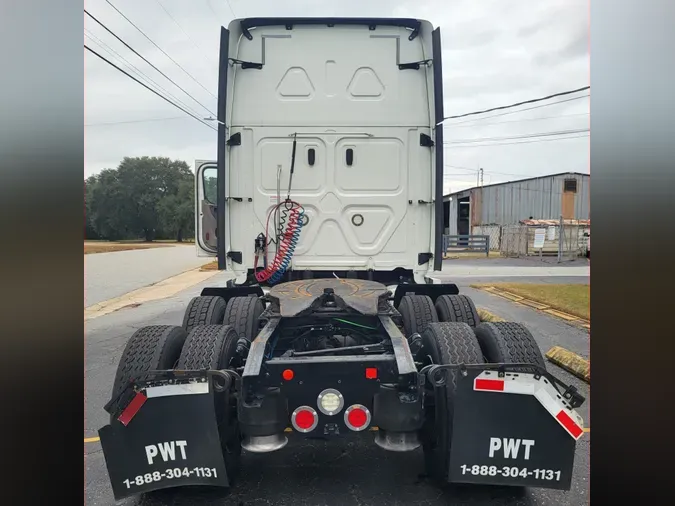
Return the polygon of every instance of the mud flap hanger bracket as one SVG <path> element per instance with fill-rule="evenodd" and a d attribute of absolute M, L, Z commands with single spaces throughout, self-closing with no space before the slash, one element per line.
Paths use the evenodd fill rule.
<path fill-rule="evenodd" d="M 215 392 L 220 393 L 229 390 L 234 382 L 235 390 L 239 390 L 241 383 L 241 376 L 235 371 L 228 369 L 224 370 L 153 370 L 145 372 L 138 378 L 131 382 L 115 397 L 105 404 L 104 410 L 117 418 L 133 400 L 136 395 L 151 387 L 170 385 L 183 385 L 193 383 L 208 383 L 212 385 Z"/>
<path fill-rule="evenodd" d="M 496 370 L 498 378 L 504 378 L 507 372 L 512 373 L 528 373 L 534 375 L 534 379 L 538 380 L 543 376 L 555 387 L 557 384 L 562 390 L 561 394 L 567 404 L 574 409 L 582 405 L 585 401 L 585 397 L 578 393 L 576 387 L 564 383 L 553 376 L 544 369 L 533 364 L 521 363 L 509 364 L 499 363 L 497 364 L 451 364 L 443 365 L 433 364 L 425 367 L 420 371 L 420 375 L 424 375 L 431 385 L 435 387 L 440 387 L 445 385 L 447 381 L 446 371 L 451 370 L 459 370 L 462 376 L 467 376 L 468 369 L 477 370 Z"/>

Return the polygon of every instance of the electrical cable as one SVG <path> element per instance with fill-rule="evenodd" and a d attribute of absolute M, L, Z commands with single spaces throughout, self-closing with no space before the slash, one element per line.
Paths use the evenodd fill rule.
<path fill-rule="evenodd" d="M 582 135 L 554 138 L 550 138 L 531 140 L 527 141 L 513 142 L 493 143 L 481 144 L 457 145 L 452 146 L 452 148 L 470 148 L 492 146 L 512 145 L 517 144 L 522 144 L 538 142 L 558 141 L 563 140 L 573 139 L 580 138 L 587 138 L 591 136 L 583 134 Z"/>
<path fill-rule="evenodd" d="M 128 73 L 89 47 L 85 43 L 84 47 L 89 51 L 101 59 L 144 87 L 161 98 L 180 110 L 185 113 L 192 117 L 204 125 L 213 130 L 217 132 L 217 129 L 208 124 L 203 121 L 198 117 L 192 114 L 170 100 L 151 88 Z"/>
<path fill-rule="evenodd" d="M 559 104 L 578 100 L 589 97 L 591 95 L 589 94 L 549 103 L 522 109 L 514 111 L 510 111 L 493 115 L 488 116 L 481 118 L 476 118 L 458 122 L 456 123 L 444 124 L 444 126 L 454 126 L 467 123 L 471 123 L 485 120 L 486 119 L 523 112 L 540 108 L 553 106 Z"/>
<path fill-rule="evenodd" d="M 160 0 L 154 0 L 171 19 L 192 43 L 202 54 L 204 57 L 206 59 L 212 63 L 216 63 L 212 59 L 207 56 L 205 51 L 198 45 L 186 31 L 163 5 Z"/>
<path fill-rule="evenodd" d="M 499 122 L 487 123 L 483 123 L 476 125 L 472 125 L 458 126 L 461 122 L 456 123 L 444 124 L 444 126 L 450 126 L 456 128 L 464 128 L 481 127 L 515 123 L 553 119 L 572 117 L 583 116 L 588 116 L 590 113 L 577 113 L 571 114 L 563 115 L 524 119 L 504 121 Z M 469 120 L 472 122 L 476 121 L 480 121 L 482 119 L 477 119 L 473 120 Z"/>
<path fill-rule="evenodd" d="M 557 97 L 571 94 L 590 89 L 590 86 L 586 86 L 578 89 L 561 92 L 549 95 L 548 96 L 524 101 L 504 106 L 501 106 L 479 111 L 472 112 L 459 115 L 444 117 L 442 121 L 437 124 L 439 124 L 448 119 L 455 119 L 473 115 L 483 114 L 489 112 L 511 108 L 523 105 L 542 101 Z"/>
<path fill-rule="evenodd" d="M 189 77 L 213 97 L 217 99 L 217 96 L 210 91 L 201 83 L 188 72 L 177 62 L 169 55 L 157 44 L 142 30 L 135 24 L 116 7 L 109 0 L 105 0 L 106 2 L 138 31 L 150 42 L 185 73 Z"/>
<path fill-rule="evenodd" d="M 174 120 L 183 120 L 187 118 L 184 116 L 177 117 L 154 118 L 150 119 L 134 120 L 119 121 L 113 122 L 108 122 L 94 123 L 84 124 L 85 127 L 92 127 L 113 125 L 126 124 L 140 123 L 151 122 L 165 121 Z"/>
<path fill-rule="evenodd" d="M 232 13 L 234 18 L 236 18 L 237 17 L 231 5 L 230 0 L 226 0 L 226 2 Z"/>
<path fill-rule="evenodd" d="M 548 132 L 524 134 L 518 136 L 498 137 L 491 137 L 450 141 L 444 142 L 443 145 L 463 144 L 477 142 L 492 141 L 509 140 L 524 139 L 538 137 L 544 137 L 560 135 L 564 135 L 588 132 L 591 130 L 587 128 L 585 129 L 580 129 L 568 130 L 553 132 Z"/>
<path fill-rule="evenodd" d="M 290 200 L 287 200 L 276 205 L 268 214 L 266 225 L 265 236 L 269 236 L 269 221 L 275 210 L 282 205 L 289 211 L 289 217 L 286 229 L 281 236 L 277 248 L 274 259 L 264 270 L 256 272 L 256 266 L 254 269 L 256 280 L 260 282 L 268 281 L 273 284 L 280 280 L 288 268 L 296 246 L 298 242 L 301 229 L 303 225 L 304 208 L 298 203 Z M 265 249 L 265 257 L 269 256 L 267 246 Z M 256 257 L 256 265 L 257 267 L 257 255 Z"/>
<path fill-rule="evenodd" d="M 86 10 L 85 8 L 84 11 L 87 15 L 130 50 L 149 65 L 183 92 L 195 102 L 211 114 L 216 115 L 210 109 L 200 102 L 157 67 L 122 39 L 104 24 Z"/>
<path fill-rule="evenodd" d="M 186 104 L 167 90 L 127 60 L 120 54 L 86 29 L 84 29 L 86 37 L 92 40 L 114 58 L 116 57 L 126 64 L 126 65 L 131 71 L 144 78 L 152 84 L 169 98 L 170 98 L 183 107 L 189 110 L 196 115 L 197 113 Z"/>

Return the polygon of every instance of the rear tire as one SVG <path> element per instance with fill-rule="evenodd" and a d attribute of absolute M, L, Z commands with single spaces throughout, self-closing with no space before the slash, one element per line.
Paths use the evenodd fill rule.
<path fill-rule="evenodd" d="M 438 316 L 432 300 L 429 296 L 423 295 L 406 295 L 401 298 L 398 309 L 402 316 L 405 336 L 409 338 L 415 333 L 422 334 L 429 324 L 439 322 Z"/>
<path fill-rule="evenodd" d="M 462 322 L 467 324 L 473 328 L 480 324 L 480 317 L 473 301 L 468 297 L 464 295 L 443 295 L 437 298 L 435 306 L 440 322 Z"/>
<path fill-rule="evenodd" d="M 222 324 L 226 306 L 225 300 L 221 297 L 215 296 L 197 296 L 192 299 L 185 311 L 182 327 L 189 333 L 193 328 L 199 325 L 205 325 Z"/>
<path fill-rule="evenodd" d="M 486 359 L 489 363 L 523 363 L 535 365 L 545 369 L 545 362 L 537 342 L 527 328 L 521 324 L 509 322 L 484 322 L 477 326 L 474 331 Z"/>
<path fill-rule="evenodd" d="M 226 369 L 236 355 L 238 336 L 234 328 L 228 325 L 201 325 L 194 328 L 188 335 L 178 361 L 177 369 L 199 370 L 208 369 Z M 227 395 L 220 393 L 215 393 L 215 408 L 224 460 L 231 487 L 240 471 L 241 459 L 241 435 L 237 415 L 237 406 L 236 397 L 231 392 Z"/>
<path fill-rule="evenodd" d="M 422 430 L 422 438 L 426 471 L 431 478 L 439 484 L 447 484 L 449 472 L 449 456 L 452 437 L 452 423 L 454 412 L 454 397 L 457 385 L 457 371 L 446 371 L 447 383 L 440 387 L 426 386 L 428 393 L 425 405 L 425 424 Z M 433 364 L 477 364 L 484 363 L 482 351 L 471 327 L 462 322 L 430 323 L 422 335 L 423 348 L 421 354 L 430 356 Z"/>
<path fill-rule="evenodd" d="M 132 381 L 141 377 L 145 372 L 153 370 L 164 370 L 173 369 L 179 359 L 187 334 L 183 328 L 177 326 L 157 325 L 140 328 L 130 337 L 120 359 L 114 380 L 112 398 L 117 398 L 128 385 Z M 118 406 L 112 406 L 114 410 Z"/>
<path fill-rule="evenodd" d="M 259 328 L 260 317 L 264 309 L 263 302 L 257 297 L 234 297 L 228 301 L 224 314 L 223 324 L 232 326 L 235 330 L 240 338 L 245 338 L 250 341 L 256 338 Z"/>

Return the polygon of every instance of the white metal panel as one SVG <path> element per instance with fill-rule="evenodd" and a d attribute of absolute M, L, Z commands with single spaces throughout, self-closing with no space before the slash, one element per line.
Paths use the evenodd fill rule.
<path fill-rule="evenodd" d="M 329 29 L 324 26 L 296 26 L 290 31 L 281 26 L 259 28 L 252 31 L 253 39 L 239 38 L 234 57 L 240 60 L 264 63 L 262 70 L 234 68 L 235 78 L 232 96 L 232 127 L 247 126 L 379 126 L 384 125 L 411 126 L 430 126 L 430 112 L 426 89 L 426 72 L 431 69 L 399 71 L 398 63 L 421 61 L 430 55 L 430 43 L 425 55 L 424 43 L 428 42 L 423 33 L 412 41 L 408 40 L 409 30 L 393 27 L 379 27 L 372 32 L 367 26 L 347 26 L 339 25 Z"/>
<path fill-rule="evenodd" d="M 323 270 L 366 269 L 387 270 L 402 267 L 425 273 L 417 264 L 417 253 L 433 251 L 433 204 L 417 204 L 433 200 L 433 148 L 420 146 L 420 133 L 432 134 L 433 81 L 431 68 L 400 70 L 396 62 L 420 61 L 431 57 L 430 24 L 412 41 L 408 40 L 409 30 L 381 26 L 372 32 L 367 26 L 338 26 L 328 28 L 324 26 L 271 27 L 254 29 L 252 41 L 238 36 L 230 56 L 245 61 L 264 62 L 262 70 L 231 67 L 230 134 L 242 132 L 242 145 L 228 147 L 228 196 L 244 197 L 244 202 L 228 201 L 228 250 L 242 251 L 244 264 L 227 263 L 240 275 L 253 265 L 255 236 L 265 231 L 268 213 L 277 201 L 277 172 L 281 165 L 281 199 L 287 196 L 293 137 L 298 135 L 291 198 L 304 206 L 309 222 L 302 230 L 291 268 Z M 350 167 L 345 162 L 345 149 L 353 149 L 354 161 Z M 308 149 L 315 149 L 316 159 L 313 167 L 308 164 Z M 364 219 L 359 227 L 352 220 L 356 214 Z"/>

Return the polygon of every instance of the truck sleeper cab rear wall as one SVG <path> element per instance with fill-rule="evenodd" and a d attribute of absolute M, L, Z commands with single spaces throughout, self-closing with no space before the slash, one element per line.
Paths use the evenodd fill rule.
<path fill-rule="evenodd" d="M 307 23 L 303 20 L 237 20 L 229 25 L 229 63 L 221 74 L 220 139 L 217 176 L 225 184 L 212 207 L 218 208 L 218 230 L 222 232 L 223 252 L 200 240 L 197 245 L 202 254 L 220 255 L 219 265 L 235 273 L 240 284 L 252 273 L 256 258 L 255 238 L 266 230 L 270 208 L 288 195 L 304 207 L 305 220 L 289 271 L 355 271 L 356 276 L 368 278 L 368 273 L 400 270 L 421 283 L 429 269 L 440 269 L 440 226 L 436 216 L 442 192 L 442 152 L 434 144 L 443 129 L 435 126 L 442 116 L 440 41 L 429 22 L 416 20 L 336 19 Z M 212 213 L 203 212 L 204 189 L 197 194 L 198 227 L 213 227 Z M 297 142 L 292 185 L 290 176 L 293 139 Z M 273 244 L 269 246 L 267 262 L 271 262 L 275 252 Z M 198 238 L 206 237 L 205 230 L 198 230 Z M 198 173 L 197 184 L 204 187 Z"/>

